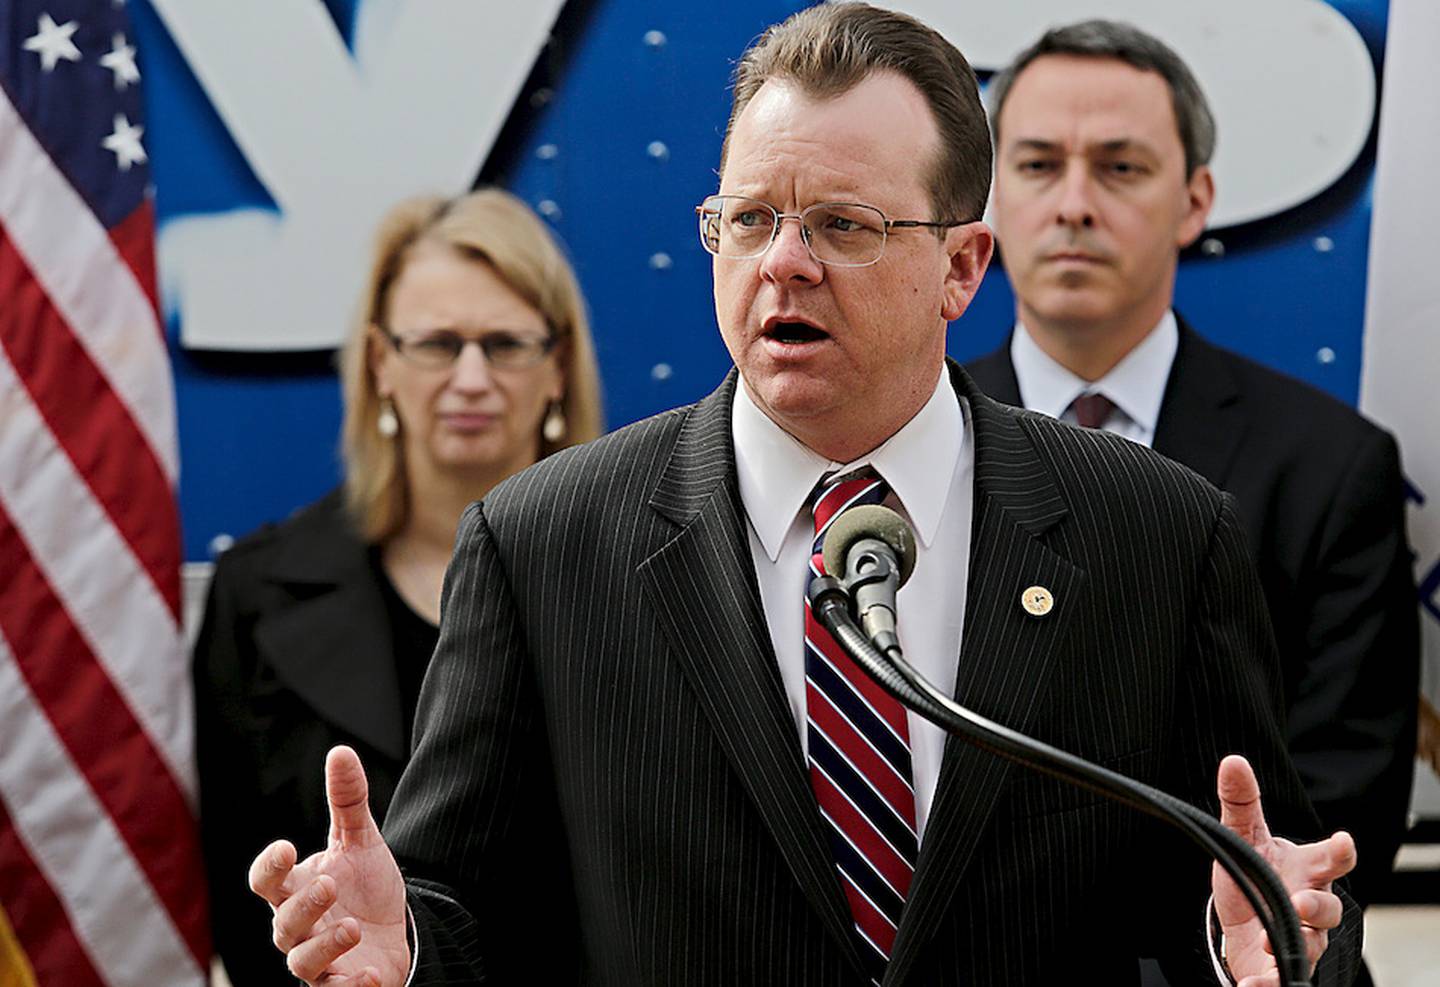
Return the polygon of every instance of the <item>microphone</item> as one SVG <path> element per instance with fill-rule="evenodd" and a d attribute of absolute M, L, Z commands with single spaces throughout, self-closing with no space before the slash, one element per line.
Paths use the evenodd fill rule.
<path fill-rule="evenodd" d="M 861 505 L 846 510 L 832 523 L 825 537 L 823 556 L 826 572 L 837 576 L 852 599 L 861 627 L 874 646 L 883 653 L 899 648 L 896 626 L 896 593 L 909 579 L 916 561 L 916 543 L 913 529 L 896 511 L 880 505 Z"/>
<path fill-rule="evenodd" d="M 1300 923 L 1283 882 L 1253 848 L 1208 814 L 1167 793 L 1029 737 L 967 709 L 936 688 L 906 661 L 895 633 L 895 592 L 910 576 L 916 557 L 914 530 L 895 511 L 876 505 L 853 506 L 835 519 L 827 533 L 823 555 L 827 575 L 812 579 L 808 592 L 812 613 L 840 646 L 876 683 L 914 712 L 975 747 L 1091 791 L 1159 819 L 1179 829 L 1211 856 L 1234 880 L 1264 926 L 1275 954 L 1281 987 L 1309 987 L 1309 965 Z M 853 614 L 860 614 L 864 630 L 855 623 Z"/>

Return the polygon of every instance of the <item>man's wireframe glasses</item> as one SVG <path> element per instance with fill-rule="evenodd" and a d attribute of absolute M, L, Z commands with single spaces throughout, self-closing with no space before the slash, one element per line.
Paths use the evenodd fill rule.
<path fill-rule="evenodd" d="M 890 231 L 917 228 L 946 229 L 962 225 L 964 221 L 889 220 L 879 208 L 858 203 L 828 202 L 814 204 L 797 213 L 782 213 L 762 200 L 737 195 L 712 195 L 696 207 L 701 243 L 709 253 L 723 258 L 742 259 L 758 257 L 767 251 L 785 220 L 794 219 L 799 222 L 802 239 L 813 258 L 822 264 L 838 267 L 862 267 L 875 264 L 882 257 Z"/>

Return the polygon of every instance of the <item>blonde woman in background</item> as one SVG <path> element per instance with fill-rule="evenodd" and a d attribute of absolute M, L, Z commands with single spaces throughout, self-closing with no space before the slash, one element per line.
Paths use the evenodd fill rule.
<path fill-rule="evenodd" d="M 553 451 L 596 437 L 602 431 L 598 377 L 584 307 L 573 272 L 543 224 L 515 197 L 491 188 L 454 199 L 416 198 L 397 205 L 382 221 L 358 317 L 342 349 L 344 486 L 278 526 L 268 527 L 235 545 L 218 562 L 194 658 L 202 819 L 215 943 L 235 987 L 295 983 L 269 942 L 269 909 L 244 886 L 248 862 L 280 834 L 295 838 L 304 852 L 323 845 L 328 824 L 321 771 L 326 751 L 337 742 L 353 745 L 367 762 L 372 810 L 382 818 L 407 757 L 415 702 L 438 632 L 440 592 L 461 512 L 496 484 Z"/>

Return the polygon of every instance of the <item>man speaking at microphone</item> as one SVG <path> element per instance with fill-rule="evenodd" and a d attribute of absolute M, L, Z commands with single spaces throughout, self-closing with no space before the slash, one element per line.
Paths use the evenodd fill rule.
<path fill-rule="evenodd" d="M 946 324 L 965 312 L 990 260 L 992 235 L 980 221 L 990 178 L 990 140 L 973 73 L 953 45 L 907 16 L 849 2 L 812 8 L 769 30 L 740 61 L 718 192 L 697 208 L 702 242 L 714 256 L 715 314 L 737 371 L 701 403 L 652 418 L 522 473 L 465 514 L 447 583 L 441 633 L 417 716 L 416 747 L 381 836 L 367 813 L 363 773 L 352 751 L 333 751 L 326 768 L 333 823 L 329 848 L 298 865 L 290 843 L 274 843 L 251 865 L 251 885 L 275 907 L 275 940 L 300 978 L 320 984 L 573 983 L 648 985 L 1051 984 L 1070 981 L 1135 982 L 1137 955 L 1158 956 L 1174 984 L 1277 983 L 1258 921 L 1228 879 L 1211 878 L 1207 862 L 1144 817 L 945 738 L 869 685 L 805 613 L 805 586 L 830 521 L 854 503 L 889 503 L 910 520 L 920 541 L 914 572 L 899 597 L 899 633 L 911 663 L 977 713 L 1218 810 L 1275 865 L 1291 891 L 1321 983 L 1347 983 L 1359 953 L 1354 906 L 1331 885 L 1354 865 L 1349 836 L 1296 845 L 1321 834 L 1285 752 L 1275 713 L 1275 646 L 1231 502 L 1195 475 L 1135 445 L 993 404 L 944 355 Z"/>

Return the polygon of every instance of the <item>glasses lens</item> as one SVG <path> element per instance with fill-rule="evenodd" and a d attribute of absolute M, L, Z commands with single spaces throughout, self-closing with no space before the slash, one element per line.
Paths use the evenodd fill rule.
<path fill-rule="evenodd" d="M 756 256 L 764 252 L 772 239 L 776 215 L 772 207 L 762 201 L 736 196 L 713 196 L 706 199 L 700 210 L 700 237 L 707 251 L 722 257 L 743 258 Z"/>
<path fill-rule="evenodd" d="M 419 366 L 436 369 L 447 367 L 455 361 L 464 345 L 464 339 L 455 333 L 444 331 L 436 331 L 410 336 L 397 336 L 400 353 Z"/>
<path fill-rule="evenodd" d="M 721 211 L 720 205 L 714 196 L 706 199 L 698 209 L 700 239 L 706 251 L 712 254 L 718 254 L 720 249 L 719 228 Z"/>
<path fill-rule="evenodd" d="M 822 203 L 807 208 L 802 214 L 802 222 L 810 232 L 809 243 L 813 255 L 823 263 L 840 266 L 864 266 L 877 262 L 883 252 L 886 236 L 885 216 L 877 209 L 866 205 L 843 203 Z"/>
<path fill-rule="evenodd" d="M 484 334 L 478 341 L 489 363 L 495 367 L 510 369 L 524 368 L 538 363 L 550 349 L 550 341 L 547 337 L 501 331 Z"/>

